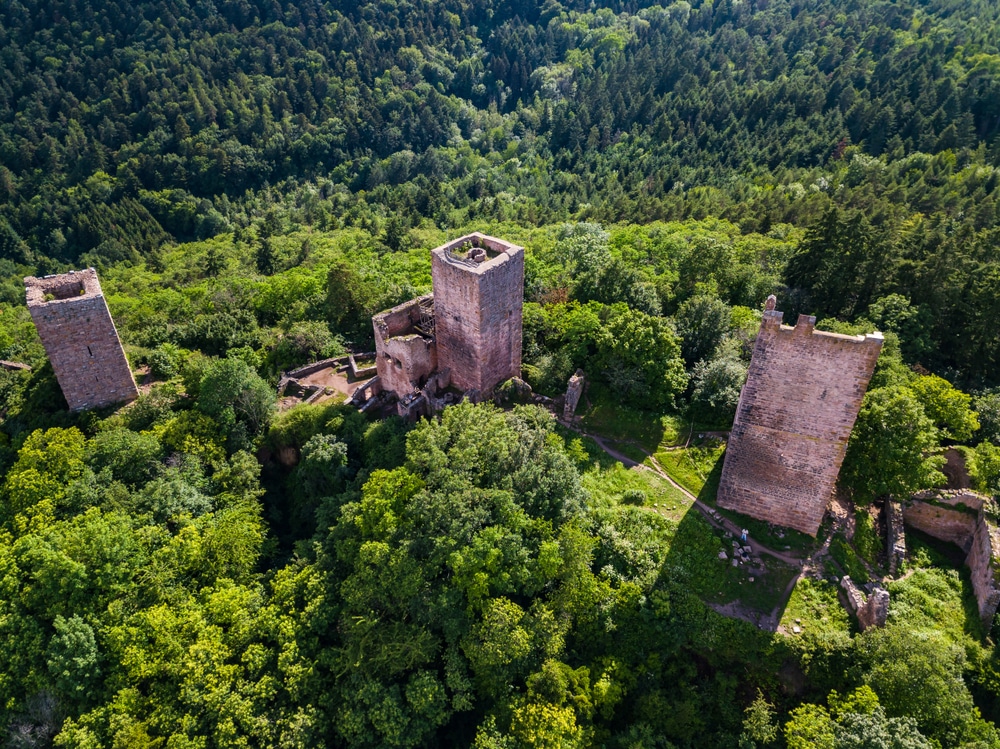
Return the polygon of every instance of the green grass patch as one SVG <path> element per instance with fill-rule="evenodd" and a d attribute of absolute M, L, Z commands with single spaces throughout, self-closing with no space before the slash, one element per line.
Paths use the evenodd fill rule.
<path fill-rule="evenodd" d="M 861 584 L 869 580 L 868 572 L 863 562 L 855 550 L 839 535 L 832 540 L 829 548 L 832 557 L 840 566 L 845 574 L 849 575 L 856 583 Z"/>
<path fill-rule="evenodd" d="M 731 554 L 731 542 L 709 524 L 693 506 L 692 500 L 666 480 L 648 470 L 628 469 L 605 453 L 592 439 L 561 429 L 560 433 L 567 442 L 567 449 L 580 468 L 582 485 L 589 492 L 592 508 L 610 509 L 620 506 L 627 493 L 642 492 L 644 499 L 644 511 L 654 513 L 668 520 L 669 534 L 658 540 L 669 545 L 664 571 L 681 579 L 687 587 L 705 602 L 723 604 L 737 601 L 749 610 L 769 614 L 780 601 L 785 588 L 797 570 L 770 558 L 763 560 L 767 571 L 764 575 L 753 575 L 744 567 L 732 567 L 730 560 L 720 560 L 717 553 L 724 549 Z"/>
<path fill-rule="evenodd" d="M 650 451 L 655 450 L 662 440 L 664 433 L 664 418 L 659 415 L 621 405 L 613 400 L 604 387 L 597 383 L 592 383 L 589 393 L 590 407 L 582 412 L 582 425 L 585 430 L 619 442 L 635 442 Z"/>
<path fill-rule="evenodd" d="M 555 430 L 563 439 L 568 453 L 577 465 L 578 470 L 582 473 L 597 467 L 606 469 L 620 463 L 608 454 L 592 439 L 581 435 L 557 424 Z"/>
<path fill-rule="evenodd" d="M 968 636 L 976 640 L 982 639 L 983 633 L 975 598 L 967 571 L 958 569 L 935 568 L 915 569 L 903 579 L 889 583 L 890 599 L 889 621 L 904 624 L 910 631 L 934 631 L 942 633 L 955 642 L 961 642 Z"/>
<path fill-rule="evenodd" d="M 675 415 L 662 416 L 663 432 L 659 448 L 680 447 L 686 447 L 699 444 L 705 441 L 718 438 L 706 436 L 708 432 L 727 432 L 731 424 L 709 424 L 697 421 L 691 421 Z"/>
<path fill-rule="evenodd" d="M 837 585 L 826 580 L 816 580 L 803 577 L 796 584 L 780 621 L 786 632 L 807 641 L 833 641 L 851 636 L 854 625 L 850 616 L 839 600 Z M 796 636 L 793 628 L 797 625 L 802 631 Z"/>
<path fill-rule="evenodd" d="M 719 440 L 706 440 L 699 444 L 687 448 L 661 449 L 654 454 L 656 460 L 673 479 L 697 496 L 701 493 L 717 464 L 721 467 L 721 462 L 726 446 Z"/>
<path fill-rule="evenodd" d="M 678 522 L 691 506 L 691 502 L 682 492 L 651 472 L 627 469 L 621 464 L 616 462 L 607 468 L 597 465 L 583 472 L 581 481 L 584 487 L 590 495 L 592 505 L 596 507 L 608 507 L 619 504 L 626 490 L 638 490 L 643 492 L 645 496 L 644 506 Z"/>
<path fill-rule="evenodd" d="M 978 608 L 968 570 L 961 561 L 958 548 L 908 529 L 907 542 L 910 553 L 910 564 L 906 575 L 901 579 L 889 583 L 890 599 L 889 621 L 903 624 L 910 630 L 941 632 L 955 642 L 960 642 L 967 637 L 980 641 L 985 634 L 978 614 Z"/>
<path fill-rule="evenodd" d="M 855 510 L 855 531 L 853 540 L 855 549 L 861 557 L 873 566 L 877 564 L 878 558 L 883 549 L 883 543 L 880 535 L 877 531 L 872 517 L 867 508 L 862 507 Z"/>
<path fill-rule="evenodd" d="M 718 553 L 724 550 L 731 556 L 732 548 L 730 541 L 708 523 L 697 510 L 692 508 L 679 524 L 668 556 L 666 565 L 681 583 L 705 602 L 720 605 L 737 602 L 746 608 L 767 615 L 780 603 L 786 587 L 798 570 L 771 558 L 764 558 L 766 572 L 762 575 L 753 573 L 743 566 L 733 567 L 730 559 L 718 559 Z"/>
<path fill-rule="evenodd" d="M 640 464 L 647 460 L 647 454 L 639 447 L 633 443 L 610 441 L 605 442 L 613 449 L 632 460 L 636 463 Z"/>

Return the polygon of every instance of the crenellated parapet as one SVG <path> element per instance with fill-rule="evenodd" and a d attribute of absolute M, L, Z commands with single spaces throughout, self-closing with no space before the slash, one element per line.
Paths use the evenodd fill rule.
<path fill-rule="evenodd" d="M 775 297 L 768 299 L 729 440 L 718 495 L 719 506 L 815 536 L 819 528 L 846 452 L 847 443 L 884 340 L 880 333 L 852 336 L 815 330 L 815 317 L 801 314 L 795 326 L 782 325 L 783 313 L 775 309 Z"/>

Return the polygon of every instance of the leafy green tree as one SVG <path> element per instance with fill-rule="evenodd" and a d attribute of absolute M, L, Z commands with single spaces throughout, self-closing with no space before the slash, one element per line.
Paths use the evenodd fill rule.
<path fill-rule="evenodd" d="M 887 717 L 883 708 L 879 707 L 869 714 L 849 713 L 841 717 L 835 729 L 837 749 L 932 749 L 935 745 L 921 734 L 914 719 L 907 717 Z"/>
<path fill-rule="evenodd" d="M 987 391 L 974 396 L 972 406 L 980 422 L 980 429 L 976 434 L 977 439 L 989 441 L 996 445 L 1000 445 L 1000 391 Z"/>
<path fill-rule="evenodd" d="M 673 407 L 676 399 L 686 388 L 688 379 L 683 365 L 678 338 L 666 320 L 636 312 L 619 305 L 612 308 L 597 340 L 598 359 L 604 376 L 612 391 L 620 394 L 621 400 L 652 410 L 665 410 Z"/>
<path fill-rule="evenodd" d="M 101 674 L 99 652 L 93 628 L 77 614 L 67 618 L 56 616 L 53 625 L 55 632 L 50 642 L 47 652 L 47 665 L 56 689 L 62 698 L 75 706 L 85 704 L 92 701 L 94 696 L 93 691 L 99 687 L 98 680 Z"/>
<path fill-rule="evenodd" d="M 349 472 L 348 462 L 347 445 L 333 435 L 318 434 L 309 439 L 302 448 L 301 459 L 298 470 L 299 480 L 304 490 L 313 497 L 326 496 L 342 491 Z"/>
<path fill-rule="evenodd" d="M 716 355 L 708 361 L 703 360 L 698 362 L 691 371 L 692 390 L 691 403 L 700 417 L 713 423 L 727 424 L 731 422 L 735 415 L 742 387 L 746 379 L 748 369 L 739 356 L 739 343 L 734 340 L 721 345 Z"/>
<path fill-rule="evenodd" d="M 960 442 L 968 442 L 979 428 L 978 416 L 971 408 L 972 397 L 956 389 L 946 380 L 935 375 L 924 375 L 914 379 L 909 386 L 923 407 L 925 413 L 939 431 L 942 438 Z"/>
<path fill-rule="evenodd" d="M 875 325 L 878 330 L 898 334 L 904 358 L 910 362 L 920 361 L 921 357 L 933 350 L 932 329 L 933 317 L 925 306 L 913 306 L 909 299 L 899 294 L 890 294 L 878 299 L 870 305 L 866 315 Z"/>
<path fill-rule="evenodd" d="M 30 510 L 34 513 L 44 515 L 53 513 L 66 496 L 67 486 L 72 482 L 84 476 L 85 437 L 76 427 L 67 429 L 53 428 L 45 431 L 37 430 L 28 436 L 18 454 L 17 462 L 7 473 L 3 485 L 3 517 L 9 522 L 16 514 Z"/>
<path fill-rule="evenodd" d="M 276 405 L 276 396 L 272 388 L 244 361 L 234 358 L 214 360 L 206 366 L 199 383 L 197 405 L 202 412 L 231 426 L 237 423 L 245 424 L 251 435 L 258 435 L 267 428 Z"/>
<path fill-rule="evenodd" d="M 681 341 L 681 353 L 688 367 L 698 362 L 711 360 L 731 327 L 731 315 L 729 307 L 718 298 L 706 295 L 698 295 L 685 300 L 680 306 L 674 318 Z"/>
<path fill-rule="evenodd" d="M 866 394 L 851 436 L 840 478 L 860 501 L 868 501 L 881 496 L 905 497 L 917 490 L 938 484 L 944 478 L 938 469 L 943 463 L 943 458 L 934 451 L 938 445 L 938 434 L 914 393 L 907 388 L 898 386 L 871 390 Z"/>
<path fill-rule="evenodd" d="M 132 486 L 138 486 L 147 482 L 162 470 L 163 446 L 154 434 L 149 432 L 137 433 L 125 428 L 113 428 L 99 433 L 87 445 L 89 463 L 96 473 L 107 467 L 116 479 Z"/>
<path fill-rule="evenodd" d="M 1000 495 L 1000 447 L 990 442 L 982 442 L 977 446 L 972 454 L 972 459 L 970 469 L 975 487 L 980 491 L 995 495 Z"/>
<path fill-rule="evenodd" d="M 956 746 L 979 740 L 994 742 L 1000 740 L 995 728 L 983 722 L 962 677 L 965 660 L 964 650 L 939 635 L 913 632 L 901 625 L 867 630 L 860 643 L 859 652 L 864 669 L 864 682 L 874 690 L 887 715 L 896 718 L 912 718 L 922 733 L 946 746 Z M 915 743 L 903 745 L 928 746 L 913 739 Z"/>

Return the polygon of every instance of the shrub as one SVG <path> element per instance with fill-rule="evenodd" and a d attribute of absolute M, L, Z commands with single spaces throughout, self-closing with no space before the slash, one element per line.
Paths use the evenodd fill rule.
<path fill-rule="evenodd" d="M 642 490 L 633 488 L 625 490 L 622 495 L 621 503 L 628 505 L 644 505 L 647 500 L 646 492 Z"/>

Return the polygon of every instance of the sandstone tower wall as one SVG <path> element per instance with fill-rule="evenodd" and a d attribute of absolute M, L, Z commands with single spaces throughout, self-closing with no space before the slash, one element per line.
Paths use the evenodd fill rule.
<path fill-rule="evenodd" d="M 133 400 L 138 396 L 138 390 L 104 297 L 95 270 L 91 269 L 41 278 L 27 277 L 25 281 L 28 308 L 70 409 L 76 411 L 103 407 Z"/>
<path fill-rule="evenodd" d="M 881 334 L 850 336 L 814 331 L 815 317 L 801 315 L 795 327 L 781 325 L 783 313 L 774 309 L 773 296 L 768 301 L 728 444 L 718 495 L 718 505 L 762 520 L 816 535 L 844 458 L 849 437 L 883 342 Z"/>
<path fill-rule="evenodd" d="M 450 370 L 452 383 L 461 390 L 485 393 L 507 379 L 520 376 L 524 261 L 523 248 L 495 238 L 476 233 L 455 240 L 432 251 L 432 276 L 434 293 L 438 368 Z"/>

